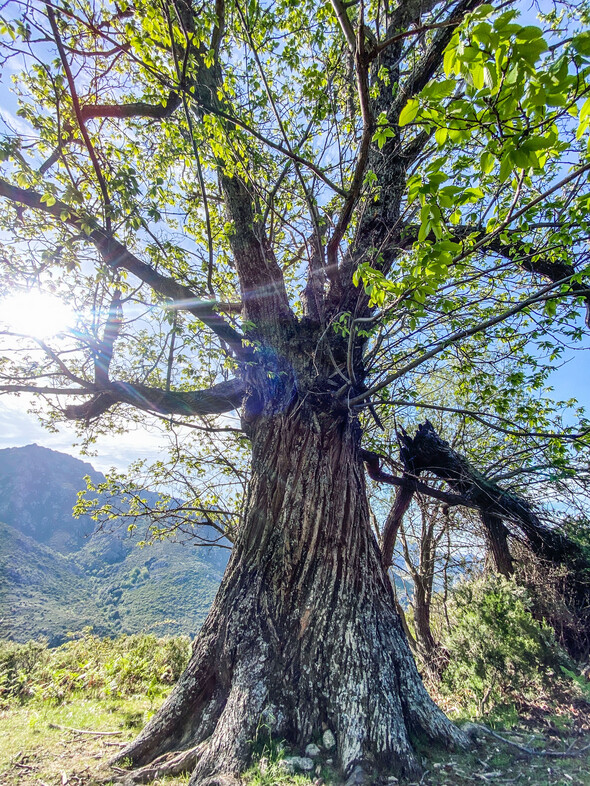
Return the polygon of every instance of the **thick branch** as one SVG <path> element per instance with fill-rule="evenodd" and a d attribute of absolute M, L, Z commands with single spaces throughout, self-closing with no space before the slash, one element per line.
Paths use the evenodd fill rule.
<path fill-rule="evenodd" d="M 178 109 L 181 104 L 181 97 L 174 91 L 170 91 L 166 103 L 150 104 L 146 102 L 135 102 L 120 104 L 87 104 L 81 107 L 81 116 L 84 121 L 96 118 L 130 118 L 137 117 L 159 119 L 164 119 L 169 117 Z"/>
<path fill-rule="evenodd" d="M 480 515 L 484 528 L 488 550 L 492 557 L 497 572 L 507 577 L 513 576 L 514 571 L 514 567 L 508 544 L 508 539 L 509 531 L 502 521 L 501 517 L 494 513 L 481 510 Z"/>
<path fill-rule="evenodd" d="M 189 416 L 198 415 L 218 414 L 231 411 L 240 406 L 245 392 L 245 385 L 239 378 L 216 384 L 208 389 L 188 392 L 176 391 L 167 391 L 135 383 L 115 382 L 83 404 L 66 406 L 63 411 L 68 419 L 91 420 L 103 414 L 115 405 L 121 403 L 131 405 L 139 409 L 160 414 Z"/>
<path fill-rule="evenodd" d="M 400 477 L 390 475 L 381 469 L 381 461 L 383 457 L 376 453 L 362 449 L 361 454 L 361 459 L 365 462 L 369 476 L 374 481 L 391 485 L 402 487 L 407 484 L 408 476 Z M 435 489 L 422 482 L 415 477 L 411 477 L 414 487 L 414 492 L 420 493 L 434 498 L 450 506 L 460 505 L 472 508 L 477 508 L 478 506 L 466 496 L 458 494 L 450 493 Z"/>
<path fill-rule="evenodd" d="M 416 489 L 416 482 L 414 478 L 405 473 L 402 479 L 403 483 L 397 489 L 394 502 L 386 519 L 383 531 L 381 548 L 382 558 L 382 565 L 386 571 L 393 565 L 393 554 L 398 532 L 402 523 L 403 518 L 409 507 Z"/>
<path fill-rule="evenodd" d="M 481 475 L 470 463 L 439 436 L 430 422 L 426 421 L 418 427 L 416 434 L 413 439 L 404 432 L 401 438 L 405 455 L 411 457 L 412 465 L 416 473 L 425 472 L 432 473 L 446 482 L 454 492 L 468 499 L 473 507 L 477 507 L 488 516 L 493 515 L 501 519 L 510 521 L 517 526 L 536 553 L 548 559 L 558 562 L 568 561 L 572 556 L 572 544 L 566 536 L 542 523 L 527 501 L 516 495 L 501 489 L 497 484 Z"/>

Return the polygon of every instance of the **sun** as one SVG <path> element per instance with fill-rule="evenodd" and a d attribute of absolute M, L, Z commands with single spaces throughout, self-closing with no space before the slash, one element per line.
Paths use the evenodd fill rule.
<path fill-rule="evenodd" d="M 55 296 L 38 290 L 29 290 L 15 293 L 6 297 L 0 301 L 0 323 L 12 332 L 23 334 L 40 339 L 47 339 L 73 327 L 75 320 L 74 312 L 71 307 Z"/>

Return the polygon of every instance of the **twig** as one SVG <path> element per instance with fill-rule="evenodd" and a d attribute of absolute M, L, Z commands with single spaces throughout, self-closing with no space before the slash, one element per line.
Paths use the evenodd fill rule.
<path fill-rule="evenodd" d="M 574 751 L 569 748 L 564 752 L 549 750 L 540 750 L 531 748 L 512 741 L 504 737 L 482 724 L 473 724 L 476 728 L 508 745 L 509 745 L 529 755 L 533 755 L 538 756 L 554 758 L 562 758 L 577 757 L 588 750 L 590 750 L 590 744 L 587 745 Z"/>
<path fill-rule="evenodd" d="M 97 736 L 120 736 L 124 731 L 97 731 L 91 730 L 77 729 L 72 727 L 64 726 L 59 724 L 49 723 L 48 728 L 64 730 L 79 734 L 85 734 Z"/>

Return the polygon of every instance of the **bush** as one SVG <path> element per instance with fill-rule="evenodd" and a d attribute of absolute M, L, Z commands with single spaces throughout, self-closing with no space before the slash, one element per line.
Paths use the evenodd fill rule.
<path fill-rule="evenodd" d="M 23 645 L 8 641 L 0 641 L 0 700 L 10 697 L 17 698 L 22 702 L 34 695 L 34 679 L 33 675 L 41 671 L 48 659 L 47 640 L 31 641 Z"/>
<path fill-rule="evenodd" d="M 190 640 L 186 637 L 159 639 L 152 635 L 140 634 L 109 639 L 102 639 L 87 630 L 58 648 L 49 649 L 45 641 L 22 644 L 0 641 L 0 702 L 17 699 L 23 701 L 33 697 L 60 702 L 70 697 L 83 695 L 90 698 L 125 697 L 133 695 L 146 695 L 153 699 L 167 692 L 183 671 L 190 656 Z"/>
<path fill-rule="evenodd" d="M 531 613 L 531 601 L 525 590 L 503 577 L 490 575 L 476 580 L 460 582 L 452 591 L 448 609 L 450 626 L 441 642 L 451 657 L 442 677 L 443 688 L 455 694 L 457 699 L 472 712 L 479 714 L 497 704 L 509 704 L 520 699 L 532 698 L 553 679 L 568 662 L 566 655 L 556 643 L 552 629 L 546 624 L 535 620 Z"/>

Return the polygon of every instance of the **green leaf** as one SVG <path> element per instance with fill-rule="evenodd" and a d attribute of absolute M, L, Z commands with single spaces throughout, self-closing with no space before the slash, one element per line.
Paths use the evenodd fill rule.
<path fill-rule="evenodd" d="M 516 35 L 517 40 L 524 41 L 531 41 L 535 39 L 542 38 L 543 32 L 539 27 L 535 26 L 525 26 L 518 31 Z"/>
<path fill-rule="evenodd" d="M 505 182 L 511 174 L 513 170 L 513 162 L 511 156 L 511 151 L 509 150 L 503 154 L 500 165 L 499 175 L 499 179 L 501 183 Z"/>
<path fill-rule="evenodd" d="M 579 119 L 580 121 L 584 121 L 590 114 L 590 95 L 585 101 L 580 110 Z"/>
<path fill-rule="evenodd" d="M 415 118 L 418 112 L 419 108 L 419 100 L 412 98 L 406 104 L 402 110 L 400 114 L 398 122 L 400 127 L 406 126 L 412 122 Z"/>
<path fill-rule="evenodd" d="M 440 148 L 445 144 L 448 135 L 448 129 L 443 127 L 438 127 L 435 132 L 435 139 Z"/>
<path fill-rule="evenodd" d="M 495 161 L 495 157 L 491 153 L 487 152 L 482 153 L 480 157 L 480 165 L 481 169 L 484 174 L 489 174 L 494 167 Z"/>
<path fill-rule="evenodd" d="M 574 37 L 571 43 L 572 47 L 577 51 L 584 55 L 590 55 L 590 32 L 582 32 Z"/>

